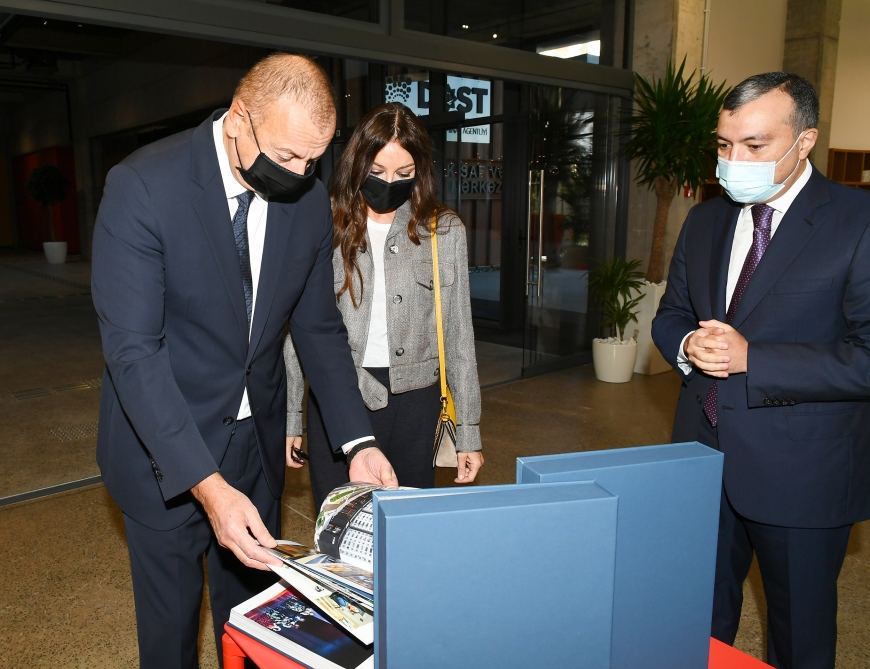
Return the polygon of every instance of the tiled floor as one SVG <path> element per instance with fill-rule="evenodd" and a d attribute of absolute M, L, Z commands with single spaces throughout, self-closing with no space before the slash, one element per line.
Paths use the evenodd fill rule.
<path fill-rule="evenodd" d="M 0 508 L 0 560 L 4 573 L 0 586 L 0 665 L 7 667 L 137 667 L 132 600 L 120 515 L 100 484 L 87 488 Z M 0 444 L 0 496 L 96 474 L 93 458 L 96 400 L 100 362 L 96 330 L 87 295 L 87 266 L 80 262 L 53 269 L 37 260 L 0 256 L 0 340 L 2 344 L 0 406 L 11 419 Z M 513 482 L 516 456 L 666 442 L 678 386 L 675 375 L 635 376 L 631 383 L 614 385 L 596 382 L 588 366 L 484 389 L 482 428 L 487 461 L 480 480 L 486 484 Z M 870 522 L 855 529 L 840 582 L 840 629 L 838 669 L 870 668 Z M 305 473 L 290 470 L 283 500 L 283 537 L 310 543 L 314 515 Z M 746 603 L 737 646 L 759 656 L 762 646 L 760 584 L 755 571 L 746 588 Z M 512 351 L 481 350 L 481 372 L 499 382 L 500 361 L 511 362 Z M 217 666 L 210 636 L 203 635 L 200 652 L 202 667 Z M 450 485 L 451 477 L 440 471 L 439 484 Z"/>

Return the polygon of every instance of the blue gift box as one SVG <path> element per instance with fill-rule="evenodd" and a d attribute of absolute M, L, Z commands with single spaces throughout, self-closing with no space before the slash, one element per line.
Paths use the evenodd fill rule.
<path fill-rule="evenodd" d="M 617 498 L 595 483 L 576 482 L 547 485 L 513 485 L 402 491 L 379 491 L 374 494 L 375 666 L 382 669 L 492 669 L 578 666 L 603 669 L 610 666 L 614 570 L 617 535 Z"/>
<path fill-rule="evenodd" d="M 690 669 L 707 667 L 723 458 L 721 453 L 696 442 L 521 458 L 517 461 L 517 481 L 525 485 L 570 481 L 592 481 L 619 498 L 618 504 L 611 665 L 615 669 Z"/>

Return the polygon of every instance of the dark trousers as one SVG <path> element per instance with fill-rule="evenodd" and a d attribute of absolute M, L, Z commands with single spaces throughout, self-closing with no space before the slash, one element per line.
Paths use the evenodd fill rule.
<path fill-rule="evenodd" d="M 231 608 L 277 581 L 275 574 L 245 567 L 230 551 L 219 546 L 203 510 L 198 510 L 179 527 L 166 531 L 153 530 L 124 515 L 131 564 L 141 668 L 149 669 L 196 668 L 198 663 L 197 645 L 203 584 L 203 555 L 206 560 L 216 645 L 221 659 L 221 636 Z M 280 527 L 280 504 L 269 491 L 264 477 L 252 420 L 238 422 L 220 468 L 221 473 L 230 484 L 247 495 L 257 508 L 267 529 L 276 537 Z"/>
<path fill-rule="evenodd" d="M 768 525 L 750 520 L 735 511 L 723 489 L 721 503 L 711 636 L 732 645 L 737 633 L 743 600 L 743 587 L 754 553 L 758 560 L 767 606 L 768 663 L 779 669 L 834 669 L 837 631 L 837 581 L 846 553 L 851 525 L 831 528 L 797 528 Z M 702 441 L 714 447 L 719 447 L 715 432 L 708 424 Z"/>
<path fill-rule="evenodd" d="M 389 368 L 368 368 L 369 372 L 388 389 L 388 403 L 385 408 L 369 412 L 375 437 L 395 471 L 400 485 L 423 488 L 434 486 L 433 451 L 434 433 L 440 409 L 440 390 L 437 383 L 428 387 L 399 394 L 389 392 Z M 343 454 L 334 452 L 330 446 L 316 399 L 310 392 L 307 407 L 307 441 L 310 460 L 309 469 L 315 505 L 318 510 L 326 496 L 335 488 L 348 482 L 348 469 Z"/>

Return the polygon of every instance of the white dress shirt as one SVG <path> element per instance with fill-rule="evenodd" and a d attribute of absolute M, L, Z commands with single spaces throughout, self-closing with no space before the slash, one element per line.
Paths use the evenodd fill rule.
<path fill-rule="evenodd" d="M 252 305 L 251 322 L 249 326 L 249 338 L 256 308 L 258 285 L 263 253 L 267 223 L 268 202 L 257 193 L 251 200 L 247 218 L 247 228 L 252 279 Z M 229 215 L 229 227 L 238 207 L 237 197 L 247 190 L 235 178 L 231 169 L 229 159 L 223 140 L 223 124 L 226 113 L 213 123 L 213 134 L 220 172 L 227 200 Z M 247 391 L 245 387 L 236 419 L 241 420 L 251 417 L 251 413 Z M 341 448 L 346 454 L 355 444 L 372 439 L 371 434 L 345 443 Z"/>
<path fill-rule="evenodd" d="M 259 276 L 261 267 L 265 238 L 268 204 L 258 193 L 251 200 L 247 218 L 247 229 L 251 270 L 253 288 L 251 322 L 252 324 L 256 307 Z M 235 178 L 231 169 L 229 159 L 223 139 L 223 124 L 226 114 L 213 123 L 213 134 L 221 176 L 227 198 L 229 217 L 229 227 L 238 207 L 237 197 L 247 190 Z M 241 398 L 237 420 L 248 418 L 251 414 L 246 387 Z"/>
<path fill-rule="evenodd" d="M 754 228 L 754 224 L 751 212 L 752 204 L 748 204 L 743 207 L 738 217 L 731 250 L 726 286 L 726 313 L 732 297 L 744 263 L 752 244 Z M 793 185 L 781 195 L 766 204 L 774 210 L 771 225 L 771 241 L 786 212 L 810 178 L 812 170 L 808 159 L 804 165 L 803 171 Z M 691 330 L 680 343 L 677 359 L 680 370 L 687 376 L 694 367 L 685 354 L 684 349 L 685 341 L 695 330 Z"/>

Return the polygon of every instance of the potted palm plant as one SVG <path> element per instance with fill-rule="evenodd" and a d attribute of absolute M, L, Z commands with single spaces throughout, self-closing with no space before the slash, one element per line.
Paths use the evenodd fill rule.
<path fill-rule="evenodd" d="M 640 261 L 615 258 L 599 265 L 589 273 L 590 296 L 600 308 L 602 323 L 608 333 L 607 337 L 593 339 L 593 363 L 596 376 L 601 381 L 620 383 L 629 381 L 633 373 L 637 346 L 633 333 L 626 338 L 626 331 L 637 312 L 637 308 L 642 298 L 640 291 L 643 281 L 643 274 L 639 269 Z"/>
<path fill-rule="evenodd" d="M 716 149 L 715 131 L 719 112 L 728 90 L 723 82 L 715 86 L 706 74 L 696 77 L 696 71 L 685 77 L 685 57 L 678 68 L 670 61 L 663 77 L 649 80 L 635 73 L 634 111 L 630 119 L 630 136 L 626 146 L 626 154 L 637 161 L 637 183 L 648 186 L 656 194 L 656 208 L 645 282 L 638 315 L 639 347 L 635 372 L 652 373 L 671 369 L 655 349 L 650 336 L 651 322 L 664 291 L 665 240 L 669 211 L 674 198 L 682 186 L 695 193 L 711 173 Z"/>
<path fill-rule="evenodd" d="M 28 192 L 43 206 L 46 213 L 47 229 L 47 241 L 43 241 L 43 248 L 47 261 L 51 264 L 61 264 L 65 262 L 67 251 L 67 241 L 57 241 L 53 208 L 55 204 L 62 202 L 66 196 L 66 180 L 59 168 L 51 163 L 36 168 L 32 173 L 27 183 Z"/>

